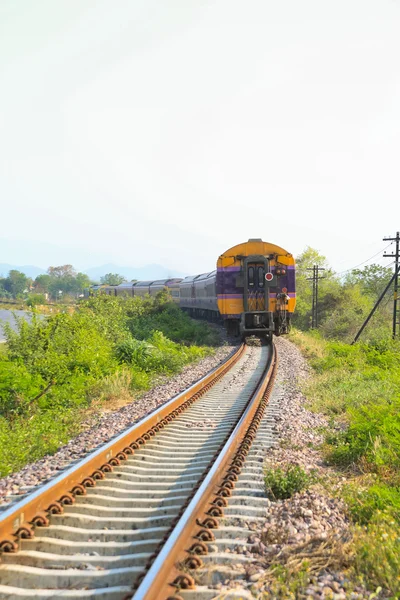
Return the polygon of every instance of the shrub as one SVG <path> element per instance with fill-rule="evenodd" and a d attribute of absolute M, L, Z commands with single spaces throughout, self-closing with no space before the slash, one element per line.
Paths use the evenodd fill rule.
<path fill-rule="evenodd" d="M 148 373 L 152 372 L 157 373 L 174 373 L 181 369 L 184 365 L 198 358 L 205 356 L 206 350 L 192 346 L 188 347 L 176 344 L 167 338 L 162 332 L 154 331 L 147 341 L 132 338 L 123 342 L 116 347 L 116 353 L 118 358 L 121 363 L 128 363 L 140 370 Z"/>
<path fill-rule="evenodd" d="M 40 459 L 45 455 L 54 453 L 61 445 L 66 443 L 73 435 L 78 435 L 81 415 L 71 409 L 64 409 L 63 411 L 53 410 L 38 412 L 28 419 L 22 418 L 17 418 L 11 423 L 5 418 L 0 416 L 0 476 L 5 476 L 21 468 L 28 463 Z"/>
<path fill-rule="evenodd" d="M 46 299 L 44 295 L 45 294 L 29 294 L 26 300 L 26 305 L 32 308 L 38 305 L 41 305 L 46 303 Z"/>
<path fill-rule="evenodd" d="M 205 323 L 196 324 L 168 301 L 168 296 L 163 293 L 155 298 L 134 298 L 128 299 L 100 296 L 81 302 L 78 308 L 70 314 L 60 313 L 41 320 L 34 312 L 30 323 L 16 316 L 16 332 L 6 325 L 7 349 L 0 357 L 0 409 L 2 416 L 0 427 L 0 473 L 5 473 L 49 452 L 53 452 L 74 433 L 84 415 L 82 408 L 87 408 L 94 398 L 106 401 L 116 400 L 129 401 L 134 390 L 148 389 L 158 376 L 178 372 L 186 364 L 210 353 L 211 349 L 192 345 L 194 338 L 206 337 L 210 330 Z M 173 341 L 167 337 L 167 330 L 184 337 L 182 345 Z M 142 331 L 142 339 L 136 339 L 131 333 L 136 328 Z M 15 443 L 25 446 L 16 450 Z M 159 323 L 165 330 L 155 328 Z M 15 458 L 8 448 L 15 450 Z"/>
<path fill-rule="evenodd" d="M 116 346 L 115 351 L 117 357 L 120 363 L 134 363 L 140 365 L 144 365 L 148 362 L 154 348 L 150 343 L 132 338 L 125 340 Z"/>
<path fill-rule="evenodd" d="M 45 383 L 39 375 L 32 375 L 23 364 L 20 364 L 9 361 L 2 356 L 0 359 L 0 414 L 9 419 L 13 419 L 15 416 L 24 414 L 35 407 L 35 400 L 38 400 L 40 394 L 45 388 Z"/>
<path fill-rule="evenodd" d="M 315 479 L 314 474 L 310 474 L 308 473 L 298 465 L 290 465 L 283 468 L 277 467 L 265 470 L 264 481 L 267 495 L 275 500 L 290 498 L 294 494 L 301 491 L 309 486 Z"/>
<path fill-rule="evenodd" d="M 188 345 L 192 344 L 203 345 L 216 345 L 219 341 L 219 336 L 207 323 L 193 320 L 175 304 L 172 302 L 166 302 L 162 304 L 155 304 L 151 313 L 146 315 L 136 313 L 129 321 L 129 327 L 133 336 L 138 339 L 147 339 L 156 331 L 160 331 L 170 340 Z"/>

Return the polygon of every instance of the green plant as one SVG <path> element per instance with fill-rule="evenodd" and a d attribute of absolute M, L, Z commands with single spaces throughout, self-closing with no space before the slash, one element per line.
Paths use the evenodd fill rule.
<path fill-rule="evenodd" d="M 266 492 L 269 497 L 275 500 L 290 498 L 294 494 L 301 491 L 311 485 L 315 480 L 315 475 L 312 473 L 308 473 L 298 465 L 291 464 L 282 468 L 280 467 L 271 468 L 267 467 L 264 476 L 264 480 Z"/>
<path fill-rule="evenodd" d="M 90 398 L 95 398 L 103 402 L 107 402 L 115 400 L 132 400 L 132 372 L 126 367 L 122 367 L 122 368 L 98 381 L 94 384 L 92 388 L 89 392 Z"/>
<path fill-rule="evenodd" d="M 191 325 L 192 320 L 171 304 L 168 295 L 163 293 L 154 298 L 149 297 L 125 299 L 100 295 L 81 302 L 74 311 L 55 314 L 43 319 L 33 312 L 31 323 L 16 317 L 16 332 L 5 326 L 7 344 L 1 345 L 0 366 L 0 474 L 8 473 L 29 461 L 54 451 L 75 433 L 87 410 L 93 411 L 106 402 L 119 404 L 131 401 L 135 391 L 148 389 L 159 377 L 176 373 L 187 364 L 212 352 L 211 348 L 196 346 L 193 342 L 196 332 L 208 332 L 208 326 L 203 323 L 200 328 Z M 178 339 L 182 335 L 182 343 L 173 342 L 165 333 L 169 328 Z M 132 333 L 136 327 L 142 331 L 142 339 L 136 339 Z M 164 332 L 154 327 L 156 323 L 164 325 Z M 15 448 L 15 444 L 23 444 L 23 448 Z M 89 407 L 95 399 L 94 409 Z"/>
<path fill-rule="evenodd" d="M 309 560 L 303 560 L 295 569 L 289 568 L 279 563 L 272 563 L 263 577 L 267 582 L 268 597 L 279 599 L 294 600 L 300 597 L 301 592 L 306 588 L 310 580 Z"/>
<path fill-rule="evenodd" d="M 115 352 L 118 360 L 122 363 L 129 363 L 144 364 L 148 361 L 154 347 L 150 343 L 132 338 L 129 338 L 116 345 Z"/>
<path fill-rule="evenodd" d="M 377 512 L 371 522 L 365 527 L 359 526 L 355 528 L 354 537 L 354 546 L 355 550 L 354 569 L 355 573 L 369 588 L 382 589 L 387 592 L 384 597 L 398 598 L 400 593 L 400 525 L 389 515 L 383 512 Z"/>
<path fill-rule="evenodd" d="M 374 519 L 377 514 L 384 513 L 390 516 L 400 524 L 400 487 L 382 483 L 379 480 L 368 487 L 362 487 L 351 483 L 343 488 L 343 496 L 349 508 L 349 511 L 353 521 L 362 525 L 366 525 Z"/>
<path fill-rule="evenodd" d="M 46 303 L 46 299 L 44 295 L 45 294 L 41 294 L 38 293 L 34 294 L 29 294 L 26 300 L 26 305 L 32 308 L 38 305 L 44 304 Z"/>
<path fill-rule="evenodd" d="M 356 523 L 353 546 L 355 577 L 362 580 L 368 589 L 384 589 L 387 597 L 398 598 L 400 591 L 400 561 L 399 557 L 400 521 L 400 342 L 371 335 L 369 341 L 351 346 L 342 342 L 327 342 L 320 338 L 320 351 L 314 354 L 311 360 L 314 371 L 313 377 L 305 384 L 304 389 L 312 408 L 329 416 L 331 420 L 331 428 L 326 431 L 325 448 L 327 459 L 337 467 L 349 469 L 354 478 L 351 484 L 343 487 L 342 495 L 347 504 L 352 521 Z M 306 344 L 309 336 L 302 333 L 302 345 Z"/>
<path fill-rule="evenodd" d="M 164 302 L 162 302 L 163 296 L 155 299 L 151 312 L 145 315 L 139 314 L 137 310 L 133 311 L 135 307 L 134 303 L 131 304 L 133 315 L 128 324 L 131 332 L 134 337 L 138 339 L 146 339 L 152 335 L 155 331 L 160 331 L 170 340 L 188 345 L 192 344 L 213 346 L 219 343 L 219 337 L 216 331 L 211 328 L 208 324 L 200 321 L 193 320 L 174 303 L 170 301 L 169 297 L 164 295 Z"/>
<path fill-rule="evenodd" d="M 69 409 L 61 410 L 54 409 L 46 411 L 40 411 L 32 415 L 29 419 L 18 417 L 11 422 L 0 415 L 0 476 L 5 476 L 21 468 L 26 464 L 39 459 L 48 454 L 53 454 L 61 445 L 67 443 L 71 436 L 79 434 L 79 427 L 82 415 L 75 410 Z"/>

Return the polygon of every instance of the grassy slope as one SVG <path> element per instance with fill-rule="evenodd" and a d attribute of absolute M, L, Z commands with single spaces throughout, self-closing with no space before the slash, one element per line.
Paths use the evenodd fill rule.
<path fill-rule="evenodd" d="M 207 324 L 194 321 L 169 302 L 169 298 L 120 300 L 102 296 L 85 302 L 72 314 L 59 314 L 51 316 L 48 320 L 36 319 L 30 324 L 19 319 L 17 332 L 7 331 L 8 343 L 1 348 L 0 359 L 0 477 L 10 473 L 35 460 L 55 451 L 80 431 L 81 425 L 89 413 L 102 407 L 130 401 L 144 390 L 151 388 L 159 378 L 176 374 L 186 365 L 213 352 L 218 336 Z"/>
<path fill-rule="evenodd" d="M 314 370 L 312 378 L 304 390 L 312 409 L 325 414 L 330 418 L 330 427 L 326 433 L 324 450 L 327 460 L 338 468 L 339 473 L 346 476 L 347 483 L 343 486 L 342 493 L 349 507 L 349 512 L 354 524 L 354 537 L 353 542 L 354 558 L 351 574 L 365 582 L 369 588 L 382 589 L 391 597 L 398 598 L 400 593 L 400 343 L 389 341 L 372 344 L 360 344 L 353 346 L 337 342 L 326 342 L 316 335 L 296 332 L 290 336 L 309 360 Z"/>

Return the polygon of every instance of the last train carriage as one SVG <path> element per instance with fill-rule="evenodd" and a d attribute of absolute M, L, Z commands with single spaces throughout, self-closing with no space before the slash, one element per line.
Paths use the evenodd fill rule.
<path fill-rule="evenodd" d="M 260 239 L 250 239 L 249 241 L 238 245 L 226 251 L 218 258 L 216 270 L 182 279 L 169 279 L 153 281 L 140 281 L 132 283 L 124 283 L 118 286 L 93 286 L 91 293 L 96 292 L 119 296 L 153 296 L 161 290 L 168 289 L 174 301 L 184 310 L 193 316 L 216 321 L 222 319 L 229 333 L 243 337 L 255 335 L 271 340 L 272 334 L 279 335 L 287 333 L 290 327 L 290 320 L 295 308 L 296 299 L 295 288 L 295 262 L 293 256 L 281 247 L 265 242 Z"/>
<path fill-rule="evenodd" d="M 252 239 L 228 250 L 219 257 L 216 271 L 192 277 L 188 277 L 180 282 L 180 306 L 194 316 L 213 318 L 221 316 L 229 333 L 244 336 L 256 335 L 270 339 L 273 333 L 277 335 L 288 333 L 290 326 L 290 320 L 295 308 L 295 262 L 293 256 L 281 247 L 265 242 L 260 239 Z"/>

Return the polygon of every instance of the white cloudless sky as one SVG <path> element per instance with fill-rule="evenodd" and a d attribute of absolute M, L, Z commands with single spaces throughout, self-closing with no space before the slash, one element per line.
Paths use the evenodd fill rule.
<path fill-rule="evenodd" d="M 396 0 L 120 0 L 0 0 L 0 189 L 1 207 L 0 262 L 42 265 L 70 263 L 81 269 L 107 262 L 136 266 L 152 263 L 191 273 L 211 270 L 220 252 L 251 237 L 262 237 L 298 255 L 308 244 L 326 255 L 335 269 L 341 272 L 367 259 L 386 245 L 381 239 L 400 228 L 400 2 Z"/>

